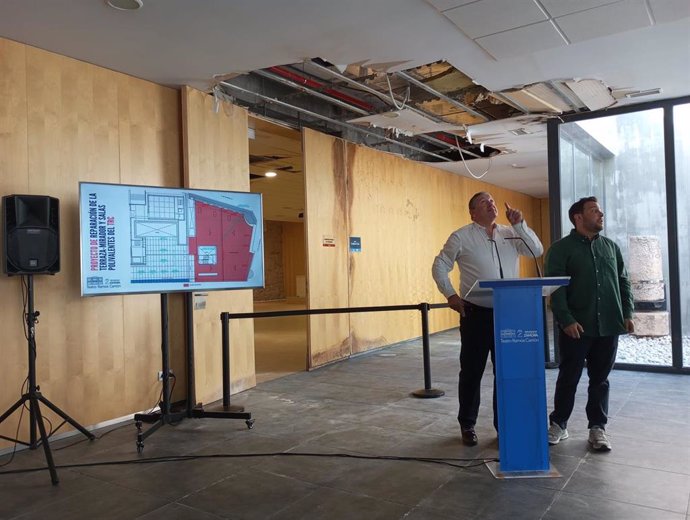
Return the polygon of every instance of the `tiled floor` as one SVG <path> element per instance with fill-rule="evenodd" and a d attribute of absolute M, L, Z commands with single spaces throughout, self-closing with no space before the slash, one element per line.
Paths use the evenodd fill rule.
<path fill-rule="evenodd" d="M 422 400 L 409 397 L 410 392 L 423 386 L 420 342 L 410 342 L 307 373 L 295 374 L 268 382 L 234 397 L 233 404 L 244 404 L 257 420 L 252 431 L 242 421 L 186 419 L 177 426 L 165 426 L 148 438 L 142 457 L 136 454 L 134 425 L 128 424 L 95 441 L 82 443 L 54 452 L 60 466 L 181 455 L 203 455 L 207 458 L 161 463 L 59 468 L 60 486 L 51 486 L 47 471 L 0 476 L 0 518 L 59 519 L 63 518 L 230 519 L 559 519 L 621 519 L 688 520 L 690 493 L 690 377 L 617 371 L 612 376 L 610 435 L 614 449 L 609 454 L 590 453 L 587 448 L 584 404 L 586 389 L 583 378 L 570 428 L 571 438 L 551 449 L 552 463 L 564 476 L 553 479 L 495 480 L 484 465 L 460 468 L 418 461 L 372 460 L 327 456 L 331 454 L 482 459 L 498 456 L 490 415 L 490 373 L 484 379 L 482 413 L 477 430 L 481 442 L 474 449 L 462 446 L 456 421 L 457 332 L 448 332 L 432 337 L 432 370 L 434 386 L 447 391 L 443 398 Z M 23 451 L 4 470 L 44 465 L 42 451 Z M 550 402 L 557 371 L 547 370 L 547 389 Z M 209 458 L 216 454 L 265 454 L 238 458 Z M 280 452 L 321 454 L 326 456 L 269 456 Z M 54 443 L 55 448 L 74 442 L 74 438 Z"/>

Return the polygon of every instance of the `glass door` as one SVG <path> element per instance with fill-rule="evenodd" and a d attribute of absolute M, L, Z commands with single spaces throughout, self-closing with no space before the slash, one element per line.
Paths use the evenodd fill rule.
<path fill-rule="evenodd" d="M 617 361 L 621 363 L 663 366 L 672 366 L 672 350 L 670 330 L 670 307 L 668 295 L 668 248 L 663 119 L 663 108 L 649 110 L 566 123 L 559 126 L 560 153 L 561 219 L 563 235 L 568 234 L 572 228 L 567 215 L 569 206 L 581 197 L 596 195 L 605 214 L 603 235 L 615 241 L 621 249 L 632 283 L 635 311 L 634 317 L 636 328 L 635 334 L 621 336 Z M 684 198 L 679 190 L 678 200 L 687 200 L 687 184 Z M 678 119 L 690 120 L 687 112 Z M 684 258 L 688 258 L 687 239 Z M 687 227 L 687 201 L 685 222 Z"/>

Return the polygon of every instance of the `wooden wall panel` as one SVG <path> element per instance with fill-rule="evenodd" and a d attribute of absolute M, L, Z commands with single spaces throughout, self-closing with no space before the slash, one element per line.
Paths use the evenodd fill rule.
<path fill-rule="evenodd" d="M 121 74 L 118 84 L 119 127 L 120 133 L 120 182 L 127 184 L 143 184 L 179 187 L 182 181 L 182 167 L 180 121 L 180 92 L 151 83 L 140 84 L 139 80 Z M 151 402 L 155 404 L 161 384 L 150 377 L 161 369 L 161 334 L 160 295 L 155 294 L 126 296 L 123 302 L 125 357 L 127 385 L 125 391 L 131 398 L 147 391 L 152 398 Z M 184 328 L 184 295 L 171 293 L 168 297 L 169 341 L 171 367 L 176 377 L 173 399 L 183 399 L 186 393 Z M 147 349 L 152 352 L 150 356 L 141 356 Z M 146 181 L 142 181 L 142 172 L 147 172 Z M 156 347 L 151 350 L 148 345 Z"/>
<path fill-rule="evenodd" d="M 242 191 L 249 192 L 249 159 L 247 129 L 247 113 L 245 109 L 223 102 L 218 113 L 214 112 L 213 97 L 185 86 L 182 92 L 183 122 L 183 141 L 185 184 L 188 188 Z M 203 402 L 215 401 L 222 397 L 221 329 L 219 316 L 221 312 L 249 312 L 253 311 L 252 290 L 218 291 L 208 293 L 206 309 L 194 311 L 194 335 L 196 362 L 195 379 L 197 400 Z M 256 385 L 253 342 L 254 332 L 252 320 L 234 320 L 231 324 L 231 382 L 233 393 Z"/>
<path fill-rule="evenodd" d="M 37 302 L 44 301 L 40 325 L 37 330 L 39 379 L 45 394 L 79 421 L 88 424 L 101 414 L 102 419 L 126 415 L 132 402 L 105 393 L 112 378 L 122 381 L 125 375 L 123 352 L 123 298 L 118 296 L 85 300 L 80 297 L 79 265 L 78 180 L 119 182 L 117 80 L 105 71 L 81 62 L 27 47 L 29 181 L 31 193 L 51 195 L 60 199 L 61 232 L 61 272 L 54 277 L 36 277 Z"/>
<path fill-rule="evenodd" d="M 27 137 L 26 96 L 26 47 L 20 44 L 0 39 L 0 194 L 28 193 L 28 160 Z M 22 295 L 21 286 L 18 279 L 5 277 L 3 273 L 0 277 L 0 328 L 3 332 L 0 347 L 3 363 L 3 373 L 0 379 L 0 406 L 2 413 L 21 396 L 23 382 L 27 375 L 28 348 L 22 332 Z M 14 436 L 20 414 L 16 413 L 2 424 L 0 434 Z M 9 445 L 4 441 L 0 440 L 0 449 Z"/>
<path fill-rule="evenodd" d="M 306 276 L 305 235 L 305 228 L 304 223 L 282 222 L 283 234 L 282 233 L 283 245 L 283 275 L 285 286 L 285 297 L 297 297 L 296 276 Z"/>
<path fill-rule="evenodd" d="M 306 207 L 305 234 L 307 245 L 307 286 L 308 309 L 349 307 L 348 286 L 348 220 L 345 147 L 343 141 L 311 130 L 304 130 L 303 139 L 305 178 L 305 201 Z M 343 314 L 308 316 L 309 368 L 347 357 L 351 354 L 351 347 L 348 315 Z M 333 247 L 323 247 L 324 238 L 333 240 Z"/>
<path fill-rule="evenodd" d="M 394 156 L 352 144 L 344 145 L 342 162 L 338 157 L 338 140 L 305 132 L 305 157 L 307 177 L 307 223 L 309 290 L 310 304 L 316 307 L 318 297 L 327 295 L 331 298 L 320 307 L 371 306 L 446 302 L 431 278 L 431 264 L 451 232 L 470 222 L 468 199 L 478 191 L 490 191 L 499 206 L 498 223 L 507 224 L 503 202 L 522 210 L 527 223 L 539 234 L 541 230 L 541 204 L 537 199 L 472 179 L 465 178 Z M 358 313 L 350 316 L 349 338 L 352 354 L 419 336 L 422 330 L 419 311 L 397 311 L 384 313 Z M 347 355 L 348 338 L 331 323 L 318 324 L 319 331 L 310 334 L 313 366 Z M 430 330 L 434 332 L 458 326 L 458 315 L 451 310 L 432 310 L 430 314 Z M 521 275 L 536 276 L 534 259 L 521 259 Z M 348 236 L 361 236 L 362 253 L 349 253 Z M 335 251 L 329 251 L 321 245 L 322 236 L 329 233 L 337 238 Z M 338 172 L 340 160 L 346 168 L 345 195 L 328 175 L 342 184 Z M 343 278 L 347 278 L 348 299 L 328 294 L 329 287 L 342 294 Z M 451 276 L 456 287 L 459 279 L 456 268 Z M 345 229 L 336 225 L 334 215 L 346 225 Z M 337 255 L 343 251 L 349 262 Z"/>
<path fill-rule="evenodd" d="M 176 91 L 54 54 L 0 39 L 0 190 L 2 194 L 23 193 L 55 196 L 60 199 L 61 234 L 61 272 L 54 276 L 34 276 L 35 308 L 42 313 L 36 329 L 37 349 L 37 378 L 44 394 L 82 424 L 91 425 L 148 408 L 156 404 L 160 385 L 155 378 L 160 366 L 160 317 L 158 303 L 147 296 L 80 297 L 79 262 L 78 181 L 129 182 L 177 186 L 181 183 L 180 156 L 179 100 Z M 0 379 L 0 408 L 4 409 L 18 397 L 27 371 L 27 345 L 21 326 L 21 279 L 0 277 L 0 329 L 4 331 L 3 352 L 7 374 Z M 123 108 L 123 100 L 138 100 L 144 105 L 155 106 L 160 116 L 145 112 L 133 115 Z M 125 132 L 137 125 L 142 137 L 127 149 Z M 14 436 L 18 414 L 3 424 L 0 433 Z M 122 165 L 132 165 L 127 172 Z"/>
<path fill-rule="evenodd" d="M 254 289 L 253 294 L 254 301 L 268 301 L 284 299 L 285 295 L 284 267 L 283 250 L 283 222 L 267 220 L 265 218 L 263 227 L 264 235 L 264 287 L 260 289 Z"/>

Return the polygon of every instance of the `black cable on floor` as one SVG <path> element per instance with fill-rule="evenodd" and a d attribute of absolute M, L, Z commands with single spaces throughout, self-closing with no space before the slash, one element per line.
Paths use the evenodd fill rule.
<path fill-rule="evenodd" d="M 469 469 L 483 465 L 489 462 L 499 462 L 498 458 L 479 459 L 475 458 L 450 458 L 390 456 L 374 456 L 339 453 L 314 453 L 292 452 L 270 452 L 268 453 L 188 455 L 156 457 L 148 458 L 73 464 L 55 465 L 56 469 L 67 469 L 87 467 L 110 466 L 136 464 L 144 464 L 191 461 L 204 459 L 225 458 L 243 458 L 284 456 L 336 458 L 349 458 L 367 460 L 381 460 L 425 462 L 446 465 L 460 469 Z M 0 472 L 0 476 L 5 475 L 35 472 L 47 470 L 49 467 L 36 467 Z M 474 464 L 464 465 L 454 464 L 454 462 L 474 462 Z"/>

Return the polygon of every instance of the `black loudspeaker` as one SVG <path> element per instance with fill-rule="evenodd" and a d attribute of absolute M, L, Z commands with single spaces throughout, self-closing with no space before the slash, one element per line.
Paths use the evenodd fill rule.
<path fill-rule="evenodd" d="M 11 195 L 3 197 L 4 243 L 4 270 L 9 275 L 54 274 L 60 271 L 59 212 L 59 199 L 47 196 L 30 195 Z"/>

